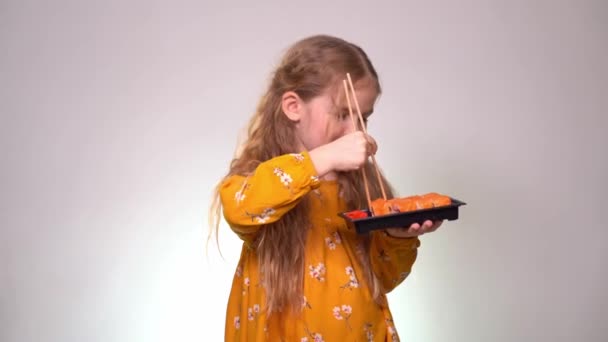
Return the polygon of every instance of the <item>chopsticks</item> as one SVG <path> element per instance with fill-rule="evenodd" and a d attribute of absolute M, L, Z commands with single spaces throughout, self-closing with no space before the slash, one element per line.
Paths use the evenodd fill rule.
<path fill-rule="evenodd" d="M 357 125 L 355 121 L 351 104 L 349 93 L 349 91 L 346 80 L 343 80 L 343 83 L 347 100 L 348 104 L 349 111 L 354 130 L 358 130 Z M 368 182 L 366 174 L 365 167 L 364 166 L 361 170 L 363 178 L 365 191 L 369 210 L 372 211 L 372 208 Z"/>
<path fill-rule="evenodd" d="M 361 112 L 350 73 L 346 74 L 352 97 L 353 101 L 354 101 L 362 131 L 367 134 L 366 128 Z M 353 112 L 351 103 L 351 99 L 349 95 L 349 88 L 347 85 L 347 81 L 343 79 L 343 84 L 345 91 L 347 101 L 350 115 L 353 126 L 355 130 L 358 130 L 355 120 Z M 376 175 L 380 186 L 382 194 L 384 200 L 388 200 L 386 194 L 379 169 L 374 155 L 372 153 L 372 162 L 374 166 L 376 171 Z M 369 190 L 369 186 L 366 173 L 365 168 L 360 169 L 362 172 L 367 199 L 370 211 L 372 211 L 371 200 Z"/>

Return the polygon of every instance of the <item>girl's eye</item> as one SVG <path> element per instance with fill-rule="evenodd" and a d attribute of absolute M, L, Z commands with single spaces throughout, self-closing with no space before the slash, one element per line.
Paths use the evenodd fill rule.
<path fill-rule="evenodd" d="M 346 111 L 342 112 L 338 115 L 339 120 L 350 120 L 350 112 Z M 367 126 L 368 120 L 368 116 L 363 116 L 363 121 Z M 360 122 L 358 117 L 354 113 L 355 117 L 354 118 L 357 124 L 361 123 Z"/>

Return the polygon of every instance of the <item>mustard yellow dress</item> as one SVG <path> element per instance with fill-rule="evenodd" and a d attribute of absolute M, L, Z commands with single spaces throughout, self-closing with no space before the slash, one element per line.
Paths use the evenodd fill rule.
<path fill-rule="evenodd" d="M 356 232 L 349 229 L 337 214 L 346 210 L 339 193 L 337 182 L 320 180 L 307 152 L 279 156 L 260 164 L 251 176 L 231 176 L 219 187 L 225 218 L 235 233 L 244 241 L 240 259 L 234 277 L 226 313 L 225 341 L 341 341 L 399 341 L 388 305 L 379 305 L 372 298 L 371 292 L 363 278 L 364 272 L 356 254 L 362 246 L 358 241 Z M 260 272 L 256 252 L 251 245 L 258 231 L 265 224 L 280 219 L 282 215 L 295 206 L 301 198 L 309 193 L 312 199 L 311 221 L 313 225 L 308 234 L 305 249 L 305 268 L 301 316 L 283 315 L 279 324 L 278 313 L 267 319 L 263 309 L 266 294 L 260 283 Z M 393 238 L 381 230 L 372 233 L 370 249 L 371 267 L 388 293 L 407 277 L 416 258 L 420 242 L 418 238 Z"/>

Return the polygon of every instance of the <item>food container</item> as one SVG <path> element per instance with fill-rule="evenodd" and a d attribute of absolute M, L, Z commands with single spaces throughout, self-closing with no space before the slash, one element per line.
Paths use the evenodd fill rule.
<path fill-rule="evenodd" d="M 384 215 L 371 216 L 370 209 L 357 210 L 337 214 L 342 217 L 350 228 L 355 230 L 361 234 L 366 234 L 374 230 L 380 230 L 388 228 L 407 227 L 414 223 L 422 224 L 426 220 L 436 221 L 441 220 L 449 220 L 447 221 L 457 220 L 459 216 L 459 207 L 467 204 L 459 200 L 450 197 L 452 201 L 450 205 L 404 212 L 393 213 Z"/>

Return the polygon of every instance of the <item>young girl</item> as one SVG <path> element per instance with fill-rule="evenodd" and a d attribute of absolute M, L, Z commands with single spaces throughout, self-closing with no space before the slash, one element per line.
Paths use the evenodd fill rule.
<path fill-rule="evenodd" d="M 356 45 L 332 36 L 312 36 L 298 42 L 289 49 L 277 69 L 250 123 L 247 138 L 239 154 L 231 163 L 229 172 L 218 186 L 215 203 L 216 233 L 221 211 L 232 229 L 243 241 L 241 256 L 234 277 L 226 314 L 225 341 L 394 341 L 398 339 L 386 298 L 387 294 L 407 277 L 415 260 L 420 243 L 417 236 L 437 229 L 442 223 L 429 221 L 406 228 L 393 228 L 363 236 L 348 228 L 338 212 L 367 207 L 360 168 L 367 169 L 372 199 L 380 197 L 380 186 L 367 158 L 376 152 L 376 144 L 372 137 L 353 127 L 342 81 L 350 73 L 363 117 L 367 120 L 381 91 L 377 73 L 364 51 Z M 390 186 L 383 180 L 387 195 L 393 197 Z"/>

